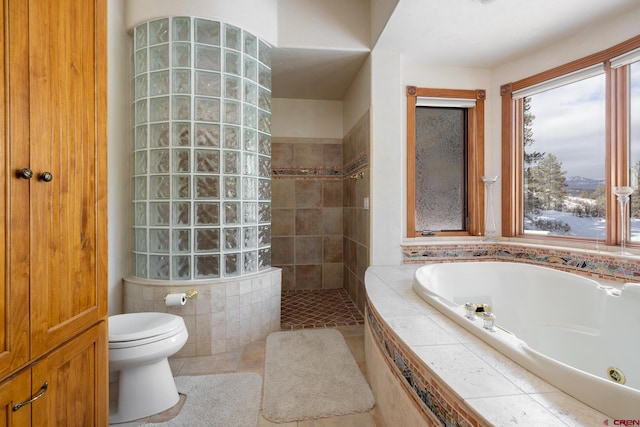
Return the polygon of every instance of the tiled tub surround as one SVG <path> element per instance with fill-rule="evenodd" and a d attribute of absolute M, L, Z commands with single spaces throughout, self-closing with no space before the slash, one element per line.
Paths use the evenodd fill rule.
<path fill-rule="evenodd" d="M 475 261 L 511 261 L 545 266 L 578 274 L 590 276 L 595 279 L 610 280 L 621 284 L 625 282 L 640 282 L 640 255 L 634 256 L 621 256 L 613 252 L 597 250 L 588 247 L 580 248 L 557 247 L 517 242 L 499 242 L 495 243 L 479 242 L 452 242 L 435 241 L 429 244 L 406 244 L 402 246 L 402 264 L 422 264 L 436 262 Z"/>
<path fill-rule="evenodd" d="M 367 306 L 365 340 L 365 353 L 369 379 L 378 404 L 378 412 L 386 425 L 502 426 L 508 425 L 531 426 L 585 426 L 602 425 L 608 417 L 557 389 L 510 360 L 446 317 L 415 294 L 412 288 L 414 274 L 419 264 L 387 267 L 370 267 L 366 274 Z"/>
<path fill-rule="evenodd" d="M 265 339 L 269 333 L 280 330 L 281 298 L 281 271 L 275 267 L 264 272 L 232 279 L 185 282 L 170 282 L 129 277 L 124 279 L 124 312 L 166 312 L 182 316 L 189 332 L 189 337 L 185 345 L 174 357 L 204 356 L 223 353 L 239 349 L 252 342 Z M 165 306 L 164 297 L 170 292 L 187 292 L 194 289 L 198 292 L 196 297 L 188 300 L 184 306 Z"/>

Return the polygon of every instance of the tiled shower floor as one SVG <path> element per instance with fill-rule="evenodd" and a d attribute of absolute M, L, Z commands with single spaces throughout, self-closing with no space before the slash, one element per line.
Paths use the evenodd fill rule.
<path fill-rule="evenodd" d="M 281 301 L 281 329 L 285 330 L 358 325 L 364 325 L 364 318 L 344 289 L 330 289 L 326 290 L 305 290 L 283 291 Z"/>

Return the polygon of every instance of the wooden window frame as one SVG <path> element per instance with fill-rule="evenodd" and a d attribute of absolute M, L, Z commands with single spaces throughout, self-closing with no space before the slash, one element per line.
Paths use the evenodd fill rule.
<path fill-rule="evenodd" d="M 435 231 L 434 236 L 475 236 L 484 234 L 484 185 L 481 178 L 484 174 L 484 103 L 486 96 L 486 91 L 481 89 L 475 90 L 419 88 L 414 86 L 407 86 L 406 90 L 407 102 L 407 237 L 422 237 L 421 231 L 415 230 L 415 176 L 416 102 L 419 97 L 466 99 L 475 100 L 475 107 L 466 109 L 468 117 L 467 146 L 467 214 L 467 231 Z"/>
<path fill-rule="evenodd" d="M 629 176 L 628 91 L 628 65 L 613 69 L 609 66 L 611 59 L 640 47 L 640 35 L 599 52 L 512 83 L 501 85 L 502 157 L 502 236 L 541 240 L 541 235 L 529 235 L 524 233 L 523 196 L 523 99 L 513 99 L 514 92 L 603 62 L 605 73 L 605 150 L 606 236 L 605 245 L 618 245 L 621 241 L 619 208 L 611 189 L 616 186 L 627 185 Z M 545 236 L 544 239 L 555 240 L 592 241 L 594 238 L 557 236 Z M 627 242 L 627 246 L 640 247 L 640 242 Z"/>

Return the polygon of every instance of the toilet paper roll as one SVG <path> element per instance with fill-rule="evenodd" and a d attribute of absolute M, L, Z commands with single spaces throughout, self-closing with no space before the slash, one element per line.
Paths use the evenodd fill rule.
<path fill-rule="evenodd" d="M 166 306 L 180 306 L 185 305 L 187 298 L 185 293 L 177 293 L 173 294 L 168 294 L 165 299 Z"/>

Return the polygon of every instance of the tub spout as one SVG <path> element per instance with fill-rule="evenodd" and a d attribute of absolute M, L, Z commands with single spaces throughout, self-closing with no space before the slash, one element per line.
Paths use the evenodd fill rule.
<path fill-rule="evenodd" d="M 484 320 L 483 327 L 486 329 L 490 331 L 495 331 L 494 325 L 496 317 L 495 316 L 492 312 L 485 312 L 482 314 L 483 322 Z"/>

